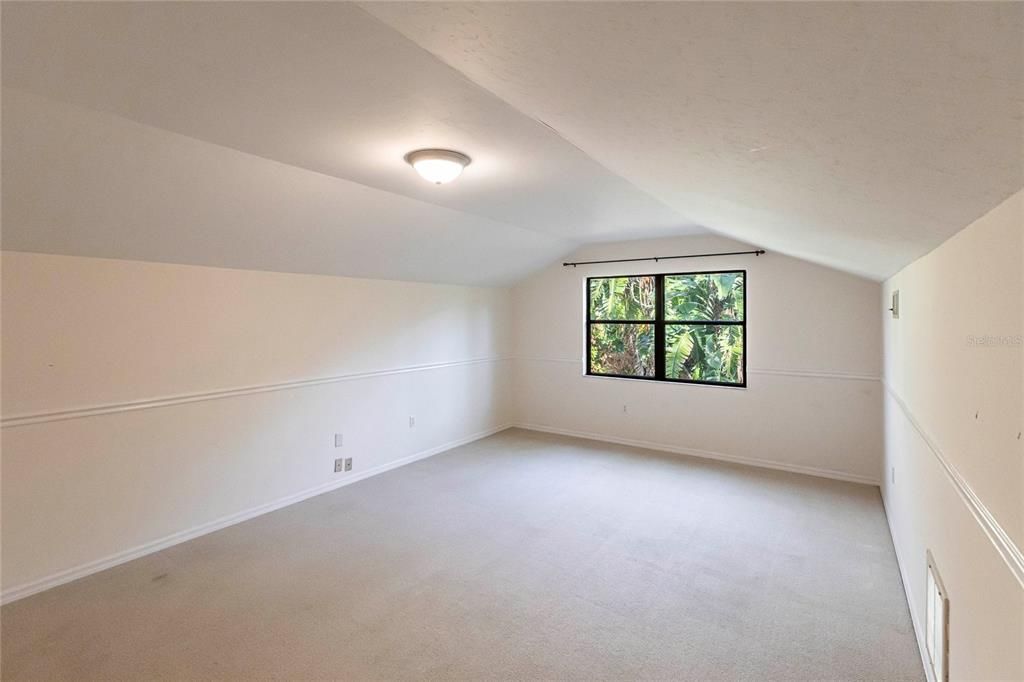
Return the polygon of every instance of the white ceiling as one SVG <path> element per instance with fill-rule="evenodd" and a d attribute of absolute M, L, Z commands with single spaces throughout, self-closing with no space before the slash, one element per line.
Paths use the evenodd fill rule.
<path fill-rule="evenodd" d="M 767 3 L 402 3 L 366 3 L 368 10 L 527 115 L 544 120 L 594 158 L 692 220 L 725 235 L 875 278 L 883 278 L 931 249 L 1024 185 L 1024 3 Z"/>
<path fill-rule="evenodd" d="M 467 284 L 510 284 L 574 247 L 571 243 L 537 232 L 430 204 L 312 171 L 211 144 L 118 117 L 6 88 L 3 94 L 3 247 L 15 250 L 289 272 Z"/>
<path fill-rule="evenodd" d="M 463 283 L 505 284 L 563 255 L 579 243 L 700 233 L 700 225 L 732 237 L 874 278 L 884 277 L 949 236 L 1023 185 L 1024 4 L 603 3 L 399 3 L 38 3 L 3 3 L 3 248 L 317 273 Z M 401 160 L 405 151 L 426 146 L 453 147 L 475 160 L 458 182 L 438 188 L 424 182 Z"/>
<path fill-rule="evenodd" d="M 431 237 L 464 249 L 461 258 L 484 265 L 484 282 L 501 283 L 496 273 L 524 270 L 506 265 L 511 240 L 532 267 L 559 257 L 579 241 L 614 240 L 704 232 L 658 201 L 606 169 L 544 125 L 520 113 L 351 3 L 23 3 L 3 5 L 3 86 L 105 113 L 252 155 L 246 163 L 256 168 L 261 157 L 395 194 L 395 206 L 409 206 L 408 198 L 457 211 L 436 213 L 480 232 L 469 240 L 494 251 L 490 255 L 473 250 L 463 230 L 440 230 Z M 123 234 L 108 223 L 98 230 L 82 216 L 62 216 L 73 221 L 45 231 L 38 226 L 53 217 L 43 201 L 29 210 L 21 196 L 12 192 L 4 207 L 6 220 L 5 247 L 60 252 L 102 252 L 105 238 L 135 241 L 140 225 L 123 223 Z M 406 151 L 435 146 L 456 148 L 475 159 L 458 183 L 440 187 L 427 184 L 402 160 Z M 378 222 L 392 219 L 389 212 L 349 215 L 342 226 L 335 212 L 314 216 L 308 208 L 301 213 L 323 225 L 335 224 L 336 238 L 356 243 L 379 240 Z M 208 234 L 248 232 L 255 239 L 267 242 L 292 230 L 287 213 L 279 216 L 283 224 L 212 225 L 213 214 L 194 212 Z M 440 273 L 430 262 L 411 270 L 394 266 L 393 255 L 378 242 L 379 276 L 412 279 L 428 271 L 443 281 L 467 281 L 458 267 Z M 276 268 L 354 275 L 347 263 L 331 266 L 297 257 L 276 259 Z M 185 247 L 167 243 L 167 259 L 209 260 L 207 248 L 190 257 Z M 146 214 L 152 226 L 169 227 L 157 196 Z M 79 192 L 78 182 L 95 190 L 97 178 L 69 177 L 68 191 Z M 5 138 L 18 138 L 20 119 L 5 120 Z M 200 186 L 225 182 L 193 169 Z M 7 161 L 10 178 L 23 172 L 16 155 Z M 133 186 L 135 199 L 141 206 L 149 196 Z M 424 222 L 442 221 L 424 206 Z M 60 168 L 69 162 L 58 154 L 51 160 Z M 154 242 L 167 242 L 162 235 L 152 234 Z M 420 237 L 410 234 L 413 250 Z M 125 178 L 140 184 L 147 178 Z"/>

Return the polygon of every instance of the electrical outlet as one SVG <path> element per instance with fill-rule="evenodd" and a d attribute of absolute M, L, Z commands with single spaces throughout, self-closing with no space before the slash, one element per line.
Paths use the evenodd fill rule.
<path fill-rule="evenodd" d="M 622 410 L 623 414 L 628 414 L 628 405 L 624 404 L 623 403 Z"/>
<path fill-rule="evenodd" d="M 344 471 L 345 459 L 339 458 L 334 460 L 334 472 L 339 473 Z"/>
<path fill-rule="evenodd" d="M 895 467 L 891 467 L 891 474 L 890 479 L 892 484 L 895 484 Z"/>
<path fill-rule="evenodd" d="M 353 458 L 349 457 L 344 459 L 344 471 L 347 472 L 352 471 L 353 467 Z"/>
<path fill-rule="evenodd" d="M 410 428 L 414 428 L 416 424 L 416 420 L 415 416 L 409 416 L 409 426 Z"/>
<path fill-rule="evenodd" d="M 337 432 L 334 436 L 334 447 L 339 448 L 343 446 L 343 434 Z"/>

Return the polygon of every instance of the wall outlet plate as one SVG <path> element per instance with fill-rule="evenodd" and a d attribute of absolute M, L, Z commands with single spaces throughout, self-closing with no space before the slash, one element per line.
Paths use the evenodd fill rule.
<path fill-rule="evenodd" d="M 334 436 L 334 448 L 338 448 L 343 446 L 343 434 L 337 432 Z"/>
<path fill-rule="evenodd" d="M 409 416 L 409 426 L 410 428 L 414 428 L 416 424 L 416 420 L 415 416 Z"/>
<path fill-rule="evenodd" d="M 334 472 L 339 473 L 344 471 L 345 460 L 341 458 L 334 459 Z M 347 461 L 351 462 L 351 458 Z"/>
<path fill-rule="evenodd" d="M 353 467 L 353 458 L 349 457 L 344 459 L 344 471 L 347 472 L 352 471 Z"/>

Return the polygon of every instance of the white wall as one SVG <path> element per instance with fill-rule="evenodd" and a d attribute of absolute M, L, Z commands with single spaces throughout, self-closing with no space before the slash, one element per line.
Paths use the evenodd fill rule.
<path fill-rule="evenodd" d="M 650 446 L 874 483 L 881 477 L 881 330 L 878 283 L 773 253 L 764 255 L 572 267 L 551 266 L 512 289 L 516 336 L 516 420 L 535 428 L 645 444 Z M 742 389 L 591 377 L 584 376 L 585 278 L 592 276 L 691 271 L 710 269 L 746 269 L 748 273 L 748 388 Z M 685 238 L 593 245 L 580 250 L 567 260 L 593 260 L 750 249 L 747 245 L 716 237 Z"/>
<path fill-rule="evenodd" d="M 510 308 L 508 290 L 368 280 L 3 252 L 3 451 L 2 455 L 3 589 L 8 599 L 219 524 L 499 428 L 509 420 Z M 333 460 L 340 455 L 355 458 L 353 474 L 333 474 Z M 333 448 L 333 433 L 344 432 L 344 447 Z"/>
<path fill-rule="evenodd" d="M 926 550 L 931 550 L 950 597 L 950 679 L 1024 680 L 1024 559 L 1020 551 L 1024 538 L 1024 405 L 1022 398 L 1024 339 L 1024 191 L 1019 193 L 886 282 L 882 288 L 885 308 L 894 289 L 900 290 L 900 318 L 885 320 L 885 466 L 888 473 L 882 491 L 916 623 L 924 624 Z"/>

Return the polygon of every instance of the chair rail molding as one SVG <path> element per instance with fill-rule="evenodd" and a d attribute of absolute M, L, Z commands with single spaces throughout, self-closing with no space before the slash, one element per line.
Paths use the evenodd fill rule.
<path fill-rule="evenodd" d="M 0 427 L 4 429 L 43 423 L 156 408 L 194 402 L 213 400 L 277 391 L 296 389 L 362 379 L 464 366 L 502 362 L 510 359 L 502 356 L 489 357 L 414 365 L 281 382 L 188 393 L 129 401 L 109 403 L 58 410 L 42 411 L 0 417 Z"/>
<path fill-rule="evenodd" d="M 913 414 L 908 405 L 888 382 L 883 381 L 884 390 L 894 401 L 935 458 L 950 484 L 958 495 L 1021 587 L 1024 588 L 1024 555 L 960 472 L 946 457 L 938 445 Z"/>

